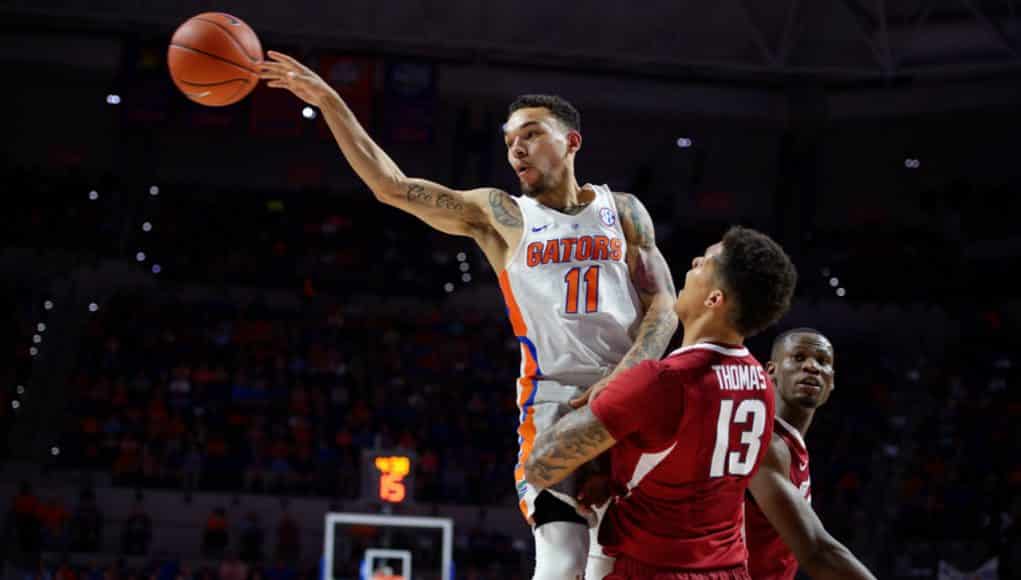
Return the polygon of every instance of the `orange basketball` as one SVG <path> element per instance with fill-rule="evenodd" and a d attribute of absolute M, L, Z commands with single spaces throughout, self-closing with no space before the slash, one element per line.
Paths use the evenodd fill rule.
<path fill-rule="evenodd" d="M 247 96 L 257 85 L 259 68 L 263 58 L 261 43 L 252 29 L 240 19 L 226 13 L 208 12 L 196 15 L 185 22 L 175 31 L 168 49 L 168 64 L 171 76 L 176 86 L 191 100 L 207 106 L 222 106 L 232 104 Z"/>

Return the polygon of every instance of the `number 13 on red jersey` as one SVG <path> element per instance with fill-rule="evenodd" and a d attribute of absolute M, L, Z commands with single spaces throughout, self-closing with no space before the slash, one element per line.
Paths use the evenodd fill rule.
<path fill-rule="evenodd" d="M 716 440 L 710 468 L 710 477 L 722 477 L 726 475 L 744 476 L 749 474 L 753 469 L 761 447 L 761 439 L 766 427 L 767 408 L 764 402 L 756 399 L 747 399 L 740 402 L 734 411 L 735 400 L 720 400 L 720 409 L 717 422 Z M 737 450 L 732 450 L 730 439 L 732 425 L 744 425 L 748 427 L 741 431 Z"/>

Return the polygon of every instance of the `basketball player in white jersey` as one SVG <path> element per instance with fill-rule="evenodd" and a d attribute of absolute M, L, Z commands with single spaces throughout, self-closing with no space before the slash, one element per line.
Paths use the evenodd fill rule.
<path fill-rule="evenodd" d="M 338 94 L 316 74 L 289 56 L 271 51 L 260 76 L 272 87 L 288 89 L 307 103 L 319 107 L 347 161 L 380 201 L 411 213 L 439 231 L 474 238 L 496 272 L 522 355 L 521 375 L 517 383 L 520 452 L 515 472 L 520 508 L 532 526 L 536 544 L 536 579 L 602 578 L 612 565 L 597 546 L 590 547 L 589 521 L 577 514 L 574 483 L 541 492 L 524 481 L 524 465 L 537 435 L 585 399 L 589 390 L 644 360 L 660 358 L 678 324 L 673 308 L 675 290 L 667 265 L 655 244 L 652 220 L 640 202 L 630 194 L 613 193 L 603 185 L 578 185 L 573 163 L 582 143 L 578 110 L 559 97 L 539 95 L 520 96 L 512 105 L 503 131 L 509 163 L 517 174 L 523 195 L 515 197 L 494 187 L 460 191 L 426 180 L 406 176 L 364 130 Z"/>

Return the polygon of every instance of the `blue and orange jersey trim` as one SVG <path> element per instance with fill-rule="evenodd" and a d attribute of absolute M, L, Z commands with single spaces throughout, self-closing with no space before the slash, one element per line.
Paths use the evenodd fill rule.
<path fill-rule="evenodd" d="M 519 392 L 517 403 L 520 410 L 518 433 L 519 448 L 518 461 L 515 467 L 515 481 L 520 482 L 524 480 L 524 465 L 534 446 L 536 435 L 536 429 L 534 419 L 534 402 L 537 390 L 537 378 L 542 376 L 535 345 L 527 336 L 527 325 L 514 296 L 507 271 L 503 269 L 498 277 L 500 286 L 505 302 L 513 331 L 520 343 L 523 360 L 523 371 L 518 380 Z M 521 499 L 519 506 L 524 515 L 528 516 L 526 503 Z"/>

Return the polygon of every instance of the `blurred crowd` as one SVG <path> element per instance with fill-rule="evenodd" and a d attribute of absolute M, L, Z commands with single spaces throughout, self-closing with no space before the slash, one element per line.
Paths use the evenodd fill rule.
<path fill-rule="evenodd" d="M 339 307 L 328 307 L 319 314 L 275 311 L 257 305 L 152 303 L 140 295 L 115 298 L 88 327 L 71 387 L 75 426 L 65 439 L 67 466 L 110 469 L 116 483 L 127 486 L 326 495 L 342 499 L 358 496 L 362 449 L 410 450 L 417 455 L 413 496 L 422 501 L 496 502 L 513 497 L 510 465 L 516 454 L 514 388 L 518 349 L 506 326 L 477 315 L 452 321 L 438 311 L 392 316 L 346 313 Z"/>

